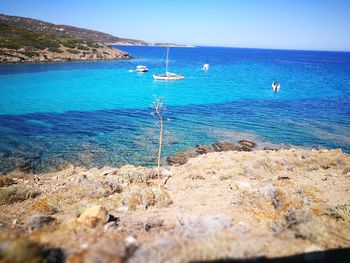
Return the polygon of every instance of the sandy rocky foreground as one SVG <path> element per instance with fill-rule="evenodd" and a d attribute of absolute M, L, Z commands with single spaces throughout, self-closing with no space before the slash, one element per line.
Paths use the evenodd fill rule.
<path fill-rule="evenodd" d="M 275 258 L 308 252 L 350 247 L 350 156 L 340 150 L 290 148 L 292 149 L 242 151 L 205 151 L 181 165 L 162 167 L 162 178 L 158 181 L 156 169 L 128 165 L 118 168 L 107 167 L 90 169 L 68 166 L 59 172 L 36 175 L 13 172 L 0 178 L 0 262 L 182 262 L 232 258 L 237 259 L 261 257 Z"/>

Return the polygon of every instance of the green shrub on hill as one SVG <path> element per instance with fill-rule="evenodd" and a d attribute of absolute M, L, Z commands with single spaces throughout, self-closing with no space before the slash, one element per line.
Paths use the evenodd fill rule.
<path fill-rule="evenodd" d="M 78 45 L 77 48 L 77 49 L 82 50 L 87 50 L 85 51 L 90 50 L 90 48 L 86 46 L 82 45 Z"/>
<path fill-rule="evenodd" d="M 77 50 L 71 49 L 70 49 L 66 50 L 66 51 L 72 54 L 77 54 L 81 53 Z"/>
<path fill-rule="evenodd" d="M 17 49 L 23 48 L 25 47 L 29 47 L 37 49 L 54 48 L 60 48 L 60 39 L 56 36 L 39 32 L 30 31 L 19 27 L 10 26 L 4 23 L 0 23 L 0 48 Z"/>
<path fill-rule="evenodd" d="M 36 52 L 28 51 L 22 51 L 24 52 L 19 52 L 22 54 L 26 56 L 31 57 L 37 56 L 37 53 Z"/>
<path fill-rule="evenodd" d="M 92 41 L 86 41 L 86 45 L 84 40 L 76 38 L 61 37 L 53 34 L 45 33 L 34 31 L 19 27 L 7 25 L 6 23 L 0 22 L 0 48 L 14 49 L 17 50 L 23 48 L 38 49 L 43 50 L 47 48 L 52 52 L 58 53 L 62 53 L 63 51 L 59 49 L 61 45 L 70 49 L 68 52 L 75 54 L 80 53 L 76 49 L 89 51 L 91 49 L 88 47 L 99 47 L 99 45 Z"/>
<path fill-rule="evenodd" d="M 67 47 L 68 48 L 74 49 L 75 48 L 80 44 L 84 43 L 84 41 L 80 39 L 67 39 L 63 41 L 63 46 Z"/>
<path fill-rule="evenodd" d="M 86 41 L 87 46 L 89 46 L 91 48 L 96 48 L 94 49 L 101 47 L 103 46 L 101 46 L 97 43 L 93 41 Z"/>
<path fill-rule="evenodd" d="M 21 48 L 21 44 L 19 43 L 18 43 L 11 41 L 7 41 L 3 42 L 0 42 L 0 48 L 16 49 L 16 50 Z"/>
<path fill-rule="evenodd" d="M 48 51 L 56 53 L 63 53 L 63 51 L 58 48 L 54 47 L 50 47 L 49 49 L 48 47 Z"/>

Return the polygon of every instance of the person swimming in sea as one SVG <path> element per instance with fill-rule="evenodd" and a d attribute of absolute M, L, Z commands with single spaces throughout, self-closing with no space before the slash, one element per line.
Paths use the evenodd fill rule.
<path fill-rule="evenodd" d="M 272 84 L 272 88 L 274 92 L 278 92 L 280 88 L 280 83 L 276 82 L 273 82 Z"/>

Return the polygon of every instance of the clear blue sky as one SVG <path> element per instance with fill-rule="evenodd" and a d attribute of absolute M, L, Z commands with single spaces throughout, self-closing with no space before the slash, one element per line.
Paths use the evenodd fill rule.
<path fill-rule="evenodd" d="M 0 0 L 0 13 L 36 18 L 55 23 L 72 25 L 101 31 L 122 37 L 140 39 L 150 42 L 173 42 L 181 44 L 266 48 L 318 50 L 343 50 L 350 51 L 350 0 L 206 0 L 176 0 L 172 1 L 148 0 L 126 0 L 122 1 L 110 0 L 59 0 Z"/>

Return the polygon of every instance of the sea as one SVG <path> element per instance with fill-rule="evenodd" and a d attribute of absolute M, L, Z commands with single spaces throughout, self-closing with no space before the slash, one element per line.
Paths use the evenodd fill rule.
<path fill-rule="evenodd" d="M 178 81 L 153 81 L 152 73 L 165 73 L 166 47 L 119 46 L 115 47 L 128 52 L 135 58 L 128 61 L 103 61 L 27 64 L 0 64 L 0 175 L 20 168 L 36 173 L 54 171 L 68 163 L 86 167 L 119 166 L 127 164 L 151 166 L 155 164 L 158 149 L 159 121 L 152 113 L 152 102 L 161 96 L 165 107 L 163 111 L 164 128 L 163 163 L 166 157 L 201 144 L 210 144 L 219 141 L 235 142 L 241 139 L 255 140 L 264 145 L 283 145 L 295 147 L 316 147 L 339 148 L 350 153 L 350 53 L 342 52 L 302 51 L 211 47 L 170 48 L 169 72 L 183 73 L 186 79 Z M 150 70 L 146 73 L 136 73 L 136 65 L 146 65 Z M 281 84 L 280 92 L 274 92 L 270 85 L 275 81 Z M 209 64 L 209 71 L 202 70 L 203 64 Z"/>

